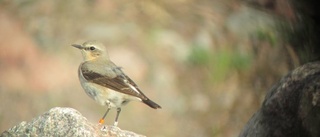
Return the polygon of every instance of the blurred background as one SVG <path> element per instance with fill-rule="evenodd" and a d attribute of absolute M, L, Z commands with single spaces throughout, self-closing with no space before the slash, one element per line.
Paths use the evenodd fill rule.
<path fill-rule="evenodd" d="M 29 121 L 54 107 L 71 107 L 76 109 L 92 123 L 98 122 L 107 107 L 100 106 L 87 96 L 81 87 L 77 75 L 77 69 L 82 60 L 81 52 L 69 45 L 76 43 L 80 44 L 88 40 L 99 40 L 106 45 L 111 59 L 119 66 L 123 67 L 124 72 L 134 80 L 145 94 L 163 107 L 159 110 L 154 110 L 139 102 L 133 102 L 124 107 L 120 116 L 119 125 L 121 129 L 129 130 L 144 135 L 158 137 L 174 137 L 178 136 L 197 137 L 236 137 L 248 120 L 260 106 L 268 89 L 289 71 L 316 55 L 303 44 L 303 40 L 309 40 L 304 37 L 292 37 L 308 35 L 311 31 L 305 32 L 306 27 L 303 16 L 297 16 L 297 10 L 290 1 L 256 0 L 165 0 L 161 1 L 139 0 L 134 1 L 122 0 L 12 0 L 0 0 L 0 133 L 22 121 Z M 106 124 L 111 125 L 115 117 L 116 111 L 112 110 L 107 117 Z"/>

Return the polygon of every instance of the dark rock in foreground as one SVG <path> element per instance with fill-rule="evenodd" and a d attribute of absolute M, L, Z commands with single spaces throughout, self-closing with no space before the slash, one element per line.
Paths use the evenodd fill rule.
<path fill-rule="evenodd" d="M 309 63 L 297 68 L 284 77 L 276 84 L 275 84 L 267 94 L 265 99 L 260 109 L 254 114 L 245 127 L 239 136 L 240 137 L 320 137 L 320 62 L 312 62 L 314 63 Z"/>

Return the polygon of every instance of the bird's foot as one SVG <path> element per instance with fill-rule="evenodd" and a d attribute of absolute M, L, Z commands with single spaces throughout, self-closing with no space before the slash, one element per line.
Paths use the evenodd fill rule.
<path fill-rule="evenodd" d="M 99 121 L 99 125 L 102 125 L 104 123 L 104 119 L 100 119 Z"/>
<path fill-rule="evenodd" d="M 118 125 L 118 122 L 116 120 L 113 125 L 115 127 L 119 126 Z"/>

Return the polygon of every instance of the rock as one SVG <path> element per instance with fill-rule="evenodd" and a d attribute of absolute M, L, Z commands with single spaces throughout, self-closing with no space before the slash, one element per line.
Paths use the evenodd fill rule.
<path fill-rule="evenodd" d="M 263 103 L 261 107 L 252 117 L 246 125 L 238 137 L 320 137 L 320 66 L 320 62 L 312 62 L 297 68 L 284 77 L 277 83 L 275 84 L 267 94 Z"/>
<path fill-rule="evenodd" d="M 96 124 L 91 123 L 76 110 L 71 108 L 63 108 L 57 107 L 51 109 L 47 112 L 36 118 L 35 118 L 30 122 L 26 122 L 24 121 L 17 125 L 2 133 L 0 137 L 25 136 L 81 136 L 81 137 L 85 136 L 96 137 L 100 136 L 109 137 L 128 137 L 126 136 L 135 137 L 140 137 L 143 135 L 139 135 L 133 132 L 122 130 L 120 128 L 112 126 L 103 126 Z"/>

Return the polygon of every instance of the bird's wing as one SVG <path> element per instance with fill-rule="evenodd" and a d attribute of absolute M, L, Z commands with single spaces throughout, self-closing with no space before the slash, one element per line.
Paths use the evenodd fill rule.
<path fill-rule="evenodd" d="M 82 74 L 87 81 L 106 87 L 118 92 L 125 94 L 131 95 L 139 98 L 143 100 L 146 100 L 147 98 L 140 90 L 136 84 L 126 75 L 121 71 L 121 68 L 117 67 L 112 68 L 109 73 L 110 74 L 111 73 L 114 75 L 109 75 L 109 76 L 95 72 L 86 68 L 87 67 L 82 67 L 81 72 L 82 70 Z"/>

